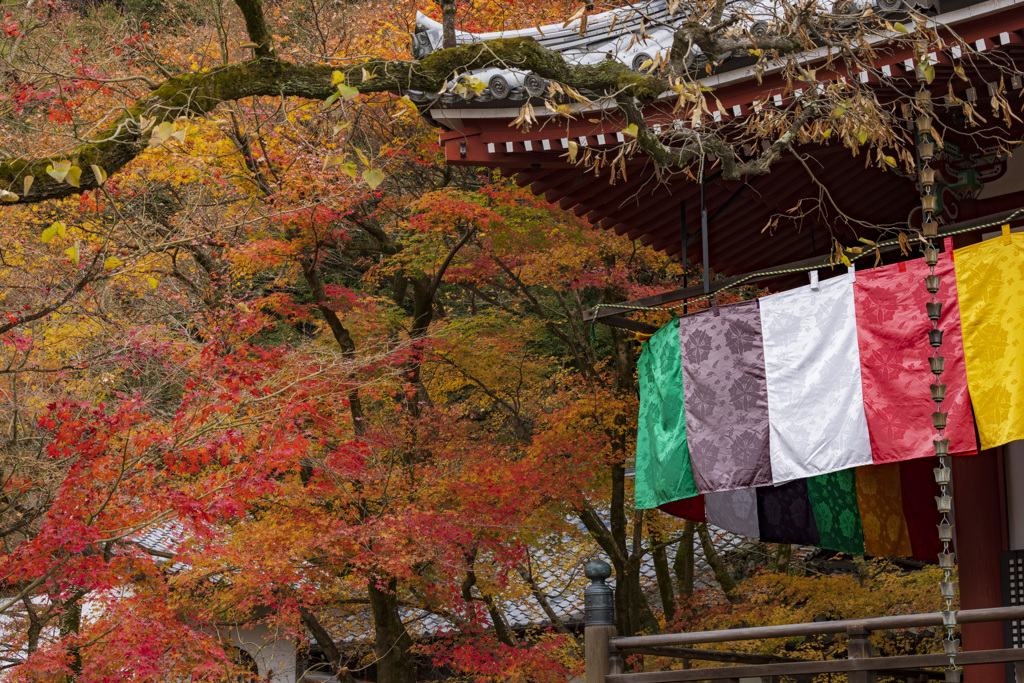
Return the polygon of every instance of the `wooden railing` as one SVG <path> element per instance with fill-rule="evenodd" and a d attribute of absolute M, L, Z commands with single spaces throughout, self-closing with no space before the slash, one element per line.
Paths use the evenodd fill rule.
<path fill-rule="evenodd" d="M 943 619 L 941 612 L 697 632 L 625 637 L 616 637 L 613 619 L 609 624 L 610 611 L 604 605 L 604 579 L 592 577 L 588 566 L 588 574 L 595 582 L 587 589 L 585 642 L 586 664 L 586 683 L 681 683 L 689 681 L 734 681 L 756 678 L 766 683 L 785 677 L 807 680 L 818 674 L 846 673 L 849 683 L 874 683 L 879 673 L 902 678 L 908 681 L 947 680 L 943 672 L 925 668 L 948 666 L 950 659 L 947 653 L 882 657 L 872 656 L 868 638 L 872 632 L 917 627 L 942 626 Z M 812 660 L 697 649 L 694 645 L 846 633 L 849 637 L 847 659 Z M 625 673 L 622 657 L 635 654 L 730 663 L 734 666 Z M 1014 663 L 1017 683 L 1024 683 L 1024 648 L 961 652 L 956 654 L 956 667 L 980 664 Z M 957 623 L 964 624 L 1024 619 L 1024 606 L 958 611 Z"/>

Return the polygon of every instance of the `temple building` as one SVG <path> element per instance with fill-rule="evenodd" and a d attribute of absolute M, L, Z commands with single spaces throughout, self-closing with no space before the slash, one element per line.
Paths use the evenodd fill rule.
<path fill-rule="evenodd" d="M 599 306 L 588 318 L 643 333 L 653 333 L 651 311 L 685 312 L 684 301 L 707 300 L 730 285 L 756 283 L 776 292 L 807 285 L 812 269 L 825 283 L 848 274 L 844 261 L 853 260 L 859 272 L 921 259 L 920 235 L 943 242 L 942 255 L 992 238 L 1024 246 L 1014 234 L 1024 223 L 1024 154 L 1010 154 L 1024 132 L 1020 116 L 1024 66 L 1024 0 L 937 0 L 920 9 L 919 19 L 942 38 L 941 47 L 926 55 L 927 83 L 918 77 L 922 67 L 908 42 L 872 35 L 873 60 L 858 70 L 840 65 L 826 46 L 799 55 L 821 83 L 853 84 L 869 90 L 880 101 L 928 101 L 941 139 L 923 138 L 919 113 L 906 110 L 903 131 L 918 149 L 917 167 L 926 173 L 907 173 L 856 153 L 843 143 L 798 145 L 773 164 L 768 174 L 731 180 L 723 177 L 713 157 L 698 172 L 659 167 L 642 152 L 624 156 L 620 175 L 580 163 L 584 154 L 612 153 L 630 140 L 625 120 L 605 93 L 584 93 L 586 100 L 544 107 L 550 84 L 535 73 L 493 68 L 464 75 L 487 86 L 472 92 L 408 93 L 438 130 L 448 164 L 493 167 L 523 186 L 600 227 L 704 268 L 704 279 L 646 299 Z M 960 610 L 1024 604 L 1024 519 L 1024 442 L 1013 440 L 988 448 L 984 432 L 977 453 L 951 457 L 956 552 Z M 644 119 L 656 134 L 680 129 L 737 127 L 766 109 L 788 107 L 804 95 L 782 64 L 766 67 L 750 54 L 735 53 L 712 62 L 694 48 L 686 58 L 712 106 L 697 118 L 680 119 L 673 92 L 643 109 Z M 666 58 L 682 14 L 657 0 L 590 17 L 585 30 L 576 22 L 495 34 L 458 33 L 460 43 L 515 36 L 531 36 L 575 65 L 613 58 L 640 72 Z M 1018 624 L 963 623 L 961 648 L 966 651 L 1022 647 Z M 931 505 L 934 459 L 904 476 L 903 489 Z M 413 44 L 418 57 L 441 47 L 441 25 L 420 16 Z M 900 34 L 915 30 L 902 3 L 882 0 L 872 8 L 881 21 L 898 24 Z M 1005 681 L 1006 664 L 968 665 L 964 681 Z M 1024 403 L 1024 382 L 1009 365 L 1004 380 L 1009 403 Z M 770 35 L 773 26 L 752 13 L 749 34 Z M 760 140 L 747 143 L 744 154 L 758 155 Z M 863 6 L 837 4 L 837 11 L 864 12 Z M 977 112 L 989 123 L 977 128 L 968 112 Z M 994 111 L 1005 100 L 1013 115 Z M 861 258 L 865 243 L 872 245 L 869 258 Z"/>

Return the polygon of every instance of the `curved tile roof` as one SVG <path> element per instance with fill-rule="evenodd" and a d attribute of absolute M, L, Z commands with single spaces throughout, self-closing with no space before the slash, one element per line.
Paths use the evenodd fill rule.
<path fill-rule="evenodd" d="M 636 70 L 660 54 L 665 58 L 671 49 L 674 32 L 683 21 L 684 15 L 681 10 L 671 11 L 665 0 L 649 0 L 587 17 L 585 27 L 581 27 L 582 17 L 565 23 L 513 30 L 482 33 L 456 31 L 456 44 L 463 45 L 501 38 L 532 38 L 545 47 L 558 52 L 569 62 L 575 64 L 589 64 L 612 58 Z M 473 102 L 486 102 L 492 100 L 522 100 L 529 96 L 538 96 L 546 90 L 547 82 L 538 76 L 511 69 L 492 68 L 468 72 L 463 78 L 477 78 L 488 86 Z M 418 12 L 413 40 L 413 53 L 417 60 L 440 48 L 442 41 L 441 23 Z M 450 92 L 441 97 L 442 104 L 453 104 L 464 99 L 458 95 Z M 409 95 L 415 100 L 433 99 L 424 94 L 414 92 Z M 699 48 L 693 47 L 694 58 L 699 54 Z"/>

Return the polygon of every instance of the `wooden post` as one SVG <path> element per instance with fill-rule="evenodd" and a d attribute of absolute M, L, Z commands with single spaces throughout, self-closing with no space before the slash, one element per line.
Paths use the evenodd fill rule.
<path fill-rule="evenodd" d="M 851 626 L 847 631 L 850 639 L 848 645 L 848 659 L 858 659 L 871 657 L 871 645 L 868 639 L 869 631 L 861 627 Z M 877 683 L 877 672 L 871 671 L 857 671 L 848 673 L 848 683 Z"/>
<path fill-rule="evenodd" d="M 614 611 L 614 597 L 612 589 L 606 585 L 605 580 L 611 576 L 610 564 L 596 559 L 585 567 L 585 576 L 593 581 L 585 590 L 585 659 L 586 683 L 605 683 L 606 677 L 609 673 L 620 674 L 624 671 L 622 661 L 612 649 L 609 642 L 616 634 Z"/>
<path fill-rule="evenodd" d="M 622 673 L 621 660 L 616 655 L 615 658 L 619 664 L 616 671 L 611 671 L 611 656 L 609 650 L 609 638 L 616 636 L 616 627 L 612 626 L 585 626 L 585 651 L 586 683 L 605 683 L 605 678 L 608 673 Z"/>

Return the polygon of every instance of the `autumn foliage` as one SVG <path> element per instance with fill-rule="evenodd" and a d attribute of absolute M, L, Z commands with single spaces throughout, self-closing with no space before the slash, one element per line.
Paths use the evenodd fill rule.
<path fill-rule="evenodd" d="M 444 168 L 433 132 L 407 99 L 347 94 L 332 103 L 268 97 L 225 103 L 212 116 L 154 124 L 148 149 L 116 176 L 73 159 L 46 172 L 69 185 L 90 174 L 102 187 L 62 200 L 0 209 L 0 347 L 2 660 L 10 680 L 226 680 L 236 670 L 224 624 L 262 622 L 304 648 L 315 640 L 338 675 L 392 682 L 413 681 L 425 662 L 471 680 L 559 681 L 580 673 L 579 638 L 557 623 L 518 631 L 503 622 L 502 605 L 537 596 L 535 579 L 553 559 L 573 570 L 599 552 L 613 559 L 618 577 L 620 633 L 665 626 L 665 611 L 640 584 L 639 559 L 653 542 L 648 530 L 678 536 L 682 523 L 634 514 L 625 468 L 633 448 L 636 340 L 625 333 L 585 325 L 581 313 L 596 302 L 643 296 L 683 280 L 683 268 L 542 201 L 491 171 Z M 1 8 L 0 144 L 7 155 L 54 153 L 99 127 L 167 74 L 194 73 L 249 56 L 241 17 L 231 4 L 132 0 L 119 4 L 29 3 Z M 267 16 L 283 55 L 341 64 L 358 55 L 404 58 L 415 4 L 296 2 L 268 3 Z M 760 576 L 743 585 L 751 601 L 739 614 L 714 591 L 679 597 L 678 627 L 727 625 L 730 618 L 767 623 L 811 614 L 772 607 L 779 595 L 843 595 L 849 579 Z M 567 4 L 485 2 L 459 5 L 467 30 L 539 23 L 565 15 Z M 413 612 L 441 617 L 448 627 L 427 635 L 406 627 Z M 368 624 L 348 647 L 340 644 L 359 617 Z M 833 615 L 853 615 L 848 600 Z"/>

